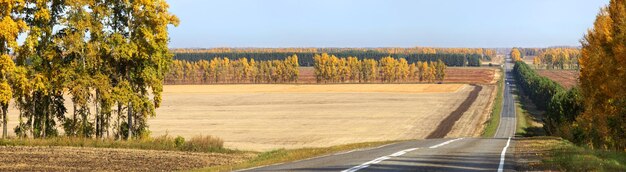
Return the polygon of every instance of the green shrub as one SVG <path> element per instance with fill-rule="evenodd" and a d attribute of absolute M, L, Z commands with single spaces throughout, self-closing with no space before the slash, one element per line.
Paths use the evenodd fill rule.
<path fill-rule="evenodd" d="M 184 137 L 180 136 L 177 136 L 175 139 L 175 143 L 176 147 L 182 147 L 184 145 L 185 141 Z"/>

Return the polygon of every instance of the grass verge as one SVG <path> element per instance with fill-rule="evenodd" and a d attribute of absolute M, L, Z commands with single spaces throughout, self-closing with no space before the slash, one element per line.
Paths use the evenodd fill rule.
<path fill-rule="evenodd" d="M 66 137 L 58 137 L 42 139 L 33 139 L 27 138 L 23 139 L 19 138 L 9 139 L 0 139 L 0 146 L 57 146 L 80 147 L 107 148 L 140 149 L 149 150 L 185 151 L 196 152 L 234 153 L 239 151 L 227 149 L 223 147 L 223 141 L 217 137 L 207 136 L 197 136 L 187 141 L 186 141 L 181 137 L 172 138 L 171 136 L 166 135 L 158 137 L 133 140 L 123 140 L 101 139 Z"/>
<path fill-rule="evenodd" d="M 394 143 L 400 141 L 385 141 L 383 142 L 371 142 L 350 144 L 335 146 L 324 148 L 305 148 L 288 150 L 284 149 L 280 149 L 266 152 L 260 154 L 256 157 L 248 161 L 242 163 L 229 165 L 217 166 L 193 170 L 194 171 L 230 171 L 268 165 L 285 162 L 293 162 L 293 161 L 322 156 L 345 151 L 366 148 L 384 145 Z"/>
<path fill-rule="evenodd" d="M 545 136 L 546 134 L 543 128 L 543 117 L 544 111 L 538 110 L 531 100 L 527 97 L 522 95 L 526 94 L 521 90 L 515 89 L 514 92 L 515 92 L 514 96 L 516 109 L 516 117 L 517 121 L 516 130 L 516 136 L 532 137 L 533 136 Z"/>
<path fill-rule="evenodd" d="M 530 125 L 531 127 L 532 125 L 532 123 L 530 123 L 530 117 L 524 109 L 522 109 L 519 103 L 519 97 L 517 96 L 515 96 L 516 101 L 515 105 L 516 111 L 516 117 L 517 121 L 516 128 L 516 135 L 525 135 L 528 133 L 526 132 Z"/>
<path fill-rule="evenodd" d="M 497 93 L 491 113 L 490 117 L 486 123 L 486 126 L 482 134 L 482 137 L 493 137 L 495 134 L 499 125 L 500 119 L 500 115 L 502 110 L 503 98 L 503 92 L 504 76 L 505 78 L 503 69 L 501 69 L 501 76 L 497 83 Z"/>
<path fill-rule="evenodd" d="M 518 156 L 522 156 L 522 160 L 518 160 L 518 162 L 524 162 L 515 170 L 526 171 L 546 171 L 550 170 L 567 171 L 626 171 L 626 152 L 614 152 L 610 151 L 594 150 L 583 147 L 577 146 L 566 140 L 556 137 L 530 137 L 517 140 L 516 147 Z M 539 160 L 525 161 L 523 159 L 537 159 Z"/>

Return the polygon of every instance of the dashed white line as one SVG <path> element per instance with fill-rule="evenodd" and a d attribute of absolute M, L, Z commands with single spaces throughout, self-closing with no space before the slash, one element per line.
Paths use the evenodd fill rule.
<path fill-rule="evenodd" d="M 411 149 L 407 149 L 397 152 L 396 152 L 390 155 L 381 157 L 375 159 L 353 167 L 342 171 L 340 172 L 355 172 L 362 169 L 369 167 L 371 165 L 376 164 L 393 157 L 397 157 L 405 154 L 412 151 L 419 149 L 420 148 L 409 148 Z M 440 147 L 451 143 L 460 140 L 464 138 L 459 138 L 451 140 L 429 147 L 431 149 Z"/>
<path fill-rule="evenodd" d="M 408 149 L 397 152 L 387 156 L 380 157 L 362 164 L 342 171 L 343 172 L 354 172 L 368 167 L 371 165 L 379 163 L 383 161 L 392 158 L 390 157 L 395 157 L 400 156 L 407 153 L 419 149 L 417 148 L 410 148 L 412 149 Z"/>
<path fill-rule="evenodd" d="M 501 155 L 500 161 L 498 169 L 498 172 L 502 172 L 503 170 L 505 157 L 506 151 L 510 144 L 511 137 L 509 137 L 506 145 L 503 149 Z"/>
<path fill-rule="evenodd" d="M 437 148 L 448 144 L 462 139 L 464 138 L 458 138 L 456 139 L 451 140 L 435 145 L 428 148 L 434 149 L 432 148 Z"/>

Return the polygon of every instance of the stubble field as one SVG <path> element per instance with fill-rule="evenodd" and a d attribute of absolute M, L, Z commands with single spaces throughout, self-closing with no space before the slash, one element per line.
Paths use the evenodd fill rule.
<path fill-rule="evenodd" d="M 224 139 L 226 147 L 234 149 L 264 151 L 281 148 L 323 147 L 351 143 L 424 138 L 436 128 L 438 124 L 464 101 L 475 86 L 462 84 L 338 84 L 336 85 L 204 85 L 186 86 L 178 85 L 165 87 L 163 106 L 157 110 L 158 117 L 149 120 L 152 135 L 180 135 L 188 138 L 198 135 L 212 135 Z M 479 98 L 457 123 L 447 137 L 470 136 L 478 135 L 487 111 L 493 89 L 489 85 L 480 94 Z"/>

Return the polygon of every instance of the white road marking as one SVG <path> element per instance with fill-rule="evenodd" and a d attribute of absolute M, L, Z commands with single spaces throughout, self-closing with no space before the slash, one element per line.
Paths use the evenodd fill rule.
<path fill-rule="evenodd" d="M 459 138 L 451 140 L 435 145 L 428 148 L 434 149 L 432 148 L 437 148 L 448 144 L 453 142 L 456 141 L 463 139 L 464 138 Z"/>
<path fill-rule="evenodd" d="M 371 161 L 366 162 L 357 166 L 341 171 L 342 172 L 355 172 L 362 169 L 369 167 L 371 165 L 379 163 L 385 160 L 389 159 L 393 157 L 397 157 L 405 154 L 412 151 L 419 149 L 420 148 L 410 148 L 412 149 L 401 150 L 403 151 L 396 152 L 390 155 L 377 158 Z M 462 138 L 458 138 L 456 139 L 451 140 L 432 146 L 428 148 L 432 148 L 431 149 L 440 147 L 444 145 L 446 145 L 459 140 L 464 139 Z"/>
<path fill-rule="evenodd" d="M 291 162 L 289 163 L 295 163 L 303 161 L 307 161 L 310 160 L 323 158 L 331 156 L 340 155 L 354 152 L 365 151 L 375 149 L 377 149 L 391 145 L 398 144 L 399 144 L 399 142 L 397 143 L 391 143 L 387 144 L 372 148 L 361 149 L 353 150 L 346 152 L 341 153 L 331 154 L 315 157 L 299 160 Z M 266 167 L 284 164 L 286 163 L 278 163 L 276 164 L 264 165 L 262 166 L 254 167 L 243 169 L 232 171 L 235 172 L 247 171 L 251 170 L 264 168 Z"/>
<path fill-rule="evenodd" d="M 390 158 L 400 156 L 407 153 L 419 149 L 417 148 L 410 148 L 412 149 L 408 149 L 397 152 L 390 155 L 377 158 L 373 160 L 369 161 L 357 166 L 355 166 L 349 169 L 344 170 L 341 172 L 354 172 L 368 167 L 371 165 L 379 163 Z"/>
<path fill-rule="evenodd" d="M 506 145 L 503 149 L 501 155 L 500 161 L 498 169 L 498 172 L 502 172 L 503 170 L 505 157 L 506 151 L 510 144 L 511 138 L 512 137 L 509 137 Z"/>
<path fill-rule="evenodd" d="M 354 152 L 359 151 L 361 150 L 351 150 L 351 151 L 336 153 L 332 155 L 340 155 Z"/>

